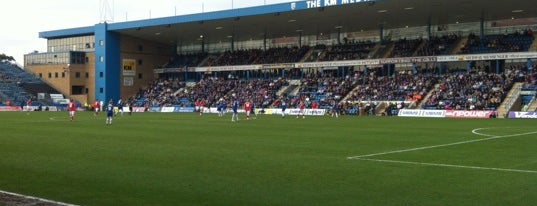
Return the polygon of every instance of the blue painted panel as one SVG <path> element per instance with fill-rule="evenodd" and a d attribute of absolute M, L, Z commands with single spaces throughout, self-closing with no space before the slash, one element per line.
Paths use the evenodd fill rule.
<path fill-rule="evenodd" d="M 95 97 L 98 99 L 106 102 L 111 99 L 117 101 L 120 95 L 120 41 L 119 34 L 107 31 L 107 23 L 96 24 L 95 41 Z M 103 45 L 99 44 L 103 40 Z M 101 56 L 103 60 L 101 63 Z M 103 92 L 101 94 L 101 88 Z M 101 73 L 103 74 L 101 78 Z"/>

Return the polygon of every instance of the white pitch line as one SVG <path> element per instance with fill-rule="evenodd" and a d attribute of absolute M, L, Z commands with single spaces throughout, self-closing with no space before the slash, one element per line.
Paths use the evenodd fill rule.
<path fill-rule="evenodd" d="M 496 135 L 492 135 L 480 133 L 477 131 L 485 129 L 491 129 L 489 128 L 478 128 L 473 130 L 472 129 L 472 133 L 477 135 L 491 137 Z"/>
<path fill-rule="evenodd" d="M 20 197 L 30 200 L 34 200 L 44 202 L 53 204 L 63 206 L 79 206 L 77 205 L 60 202 L 55 201 L 41 198 L 30 196 L 14 193 L 9 192 L 1 190 L 0 189 L 0 193 L 13 196 Z"/>
<path fill-rule="evenodd" d="M 347 157 L 347 159 L 358 159 L 366 157 L 370 157 L 383 155 L 390 154 L 407 152 L 414 151 L 429 149 L 457 145 L 470 143 L 477 142 L 486 141 L 495 139 L 508 138 L 506 137 L 522 136 L 532 134 L 537 134 L 537 130 L 536 132 L 531 132 L 515 134 L 499 136 L 494 136 L 486 138 L 472 140 L 457 142 L 445 144 L 429 146 L 406 149 L 384 152 L 368 154 L 355 156 Z"/>
<path fill-rule="evenodd" d="M 390 160 L 378 159 L 358 158 L 354 158 L 354 159 L 366 161 L 382 162 L 391 163 L 405 164 L 418 165 L 432 166 L 441 167 L 462 168 L 467 169 L 488 170 L 497 171 L 507 172 L 528 173 L 537 174 L 537 171 L 531 170 L 522 170 L 514 169 L 496 168 L 486 167 L 472 166 L 456 165 L 446 164 L 434 163 L 416 162 L 406 161 Z"/>

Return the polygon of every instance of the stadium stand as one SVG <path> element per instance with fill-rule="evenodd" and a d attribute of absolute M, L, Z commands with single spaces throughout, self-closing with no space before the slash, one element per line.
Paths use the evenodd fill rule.
<path fill-rule="evenodd" d="M 177 79 L 158 79 L 132 99 L 140 106 L 159 106 L 170 105 L 191 106 L 196 99 L 202 98 L 206 100 L 209 107 L 216 107 L 218 99 L 223 98 L 229 101 L 232 93 L 237 94 L 239 100 L 251 99 L 259 108 L 279 107 L 278 97 L 282 97 L 288 100 L 292 108 L 300 99 L 310 98 L 307 106 L 314 101 L 318 102 L 320 108 L 329 109 L 331 101 L 338 101 L 346 115 L 372 115 L 379 113 L 386 115 L 394 115 L 399 109 L 411 106 L 403 102 L 421 102 L 426 95 L 430 94 L 421 107 L 428 109 L 494 110 L 499 106 L 514 82 L 526 82 L 528 89 L 535 89 L 535 72 L 526 73 L 521 66 L 505 67 L 502 73 L 496 74 L 488 66 L 485 68 L 478 67 L 471 71 L 459 68 L 445 68 L 444 75 L 439 75 L 438 68 L 425 68 L 418 71 L 404 70 L 391 73 L 380 68 L 369 70 L 365 76 L 361 71 L 345 76 L 339 76 L 339 73 L 327 70 L 323 72 L 308 72 L 302 75 L 300 70 L 290 70 L 286 75 L 291 79 L 247 79 L 244 75 L 230 76 L 230 78 L 206 77 L 188 86 Z M 195 59 L 198 64 L 204 56 L 208 65 L 233 65 L 279 63 L 303 60 L 307 61 L 327 61 L 368 58 L 372 50 L 378 43 L 366 41 L 348 41 L 344 43 L 331 46 L 319 45 L 311 48 L 307 47 L 272 48 L 265 51 L 258 49 L 230 51 L 215 55 L 180 55 L 181 60 L 167 66 L 187 66 L 190 59 Z M 455 34 L 432 38 L 428 40 L 419 39 L 411 40 L 402 39 L 393 43 L 390 56 L 399 57 L 449 54 L 461 37 Z M 492 42 L 508 42 L 505 44 L 514 46 L 492 46 L 492 52 L 503 51 L 504 48 L 516 49 L 519 41 L 524 44 L 518 48 L 526 48 L 533 40 L 533 36 L 521 34 L 514 34 L 507 37 L 488 35 Z M 475 35 L 470 35 L 467 42 L 477 42 Z M 298 79 L 299 84 L 288 84 Z"/>
<path fill-rule="evenodd" d="M 401 39 L 395 42 L 394 41 L 394 45 L 393 49 L 390 54 L 389 57 L 408 57 L 412 56 L 418 47 L 423 41 L 423 39 L 419 38 L 421 39 L 415 39 L 409 40 L 405 39 Z"/>
<path fill-rule="evenodd" d="M 476 35 L 471 33 L 468 37 L 468 40 L 465 45 L 460 52 L 462 54 L 492 53 L 509 52 L 517 52 L 528 51 L 534 39 L 533 32 L 530 30 L 526 30 L 522 32 L 517 32 L 508 34 L 498 35 L 488 35 L 481 39 Z"/>
<path fill-rule="evenodd" d="M 346 60 L 365 59 L 370 58 L 369 54 L 373 48 L 377 44 L 370 41 L 346 41 L 344 44 L 332 46 L 327 52 L 326 50 L 326 55 L 322 59 L 322 61 L 329 61 Z"/>
<path fill-rule="evenodd" d="M 31 102 L 33 106 L 42 105 L 54 105 L 49 94 L 58 93 L 59 92 L 47 84 L 30 74 L 26 72 L 18 66 L 9 62 L 0 62 L 0 101 L 3 103 L 9 100 L 12 104 L 19 105 L 23 104 L 30 98 L 35 100 Z M 38 98 L 40 93 L 44 94 L 43 98 Z"/>
<path fill-rule="evenodd" d="M 433 37 L 425 42 L 424 46 L 418 49 L 416 53 L 416 56 L 430 56 L 445 55 L 450 53 L 453 49 L 454 45 L 460 38 L 458 35 L 454 34 L 450 35 L 446 35 L 439 37 Z"/>
<path fill-rule="evenodd" d="M 171 58 L 168 63 L 167 63 L 162 67 L 167 68 L 176 68 L 189 67 L 193 67 L 197 66 L 202 63 L 202 62 L 208 55 L 208 54 L 204 52 L 202 53 L 201 53 L 177 55 Z"/>

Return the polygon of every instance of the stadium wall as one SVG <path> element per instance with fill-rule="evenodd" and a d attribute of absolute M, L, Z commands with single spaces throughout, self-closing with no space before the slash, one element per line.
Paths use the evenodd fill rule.
<path fill-rule="evenodd" d="M 67 65 L 63 64 L 44 64 L 26 65 L 25 70 L 37 77 L 66 96 L 82 103 L 95 98 L 95 56 L 93 52 L 86 52 L 87 62 L 84 64 L 71 64 Z M 82 94 L 73 94 L 72 86 L 83 86 Z"/>
<path fill-rule="evenodd" d="M 118 80 L 120 83 L 120 92 L 121 98 L 125 99 L 134 95 L 142 88 L 146 87 L 150 82 L 157 78 L 153 70 L 160 67 L 169 61 L 174 52 L 174 45 L 165 45 L 141 39 L 135 38 L 130 36 L 122 35 L 120 38 L 120 48 L 121 70 Z M 125 66 L 132 66 L 129 71 Z"/>

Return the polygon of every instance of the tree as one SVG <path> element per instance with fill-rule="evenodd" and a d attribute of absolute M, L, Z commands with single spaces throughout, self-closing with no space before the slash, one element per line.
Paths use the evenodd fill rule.
<path fill-rule="evenodd" d="M 5 61 L 3 60 L 10 61 L 15 61 L 15 60 L 12 56 L 8 56 L 3 53 L 1 54 L 0 55 L 0 61 Z"/>

